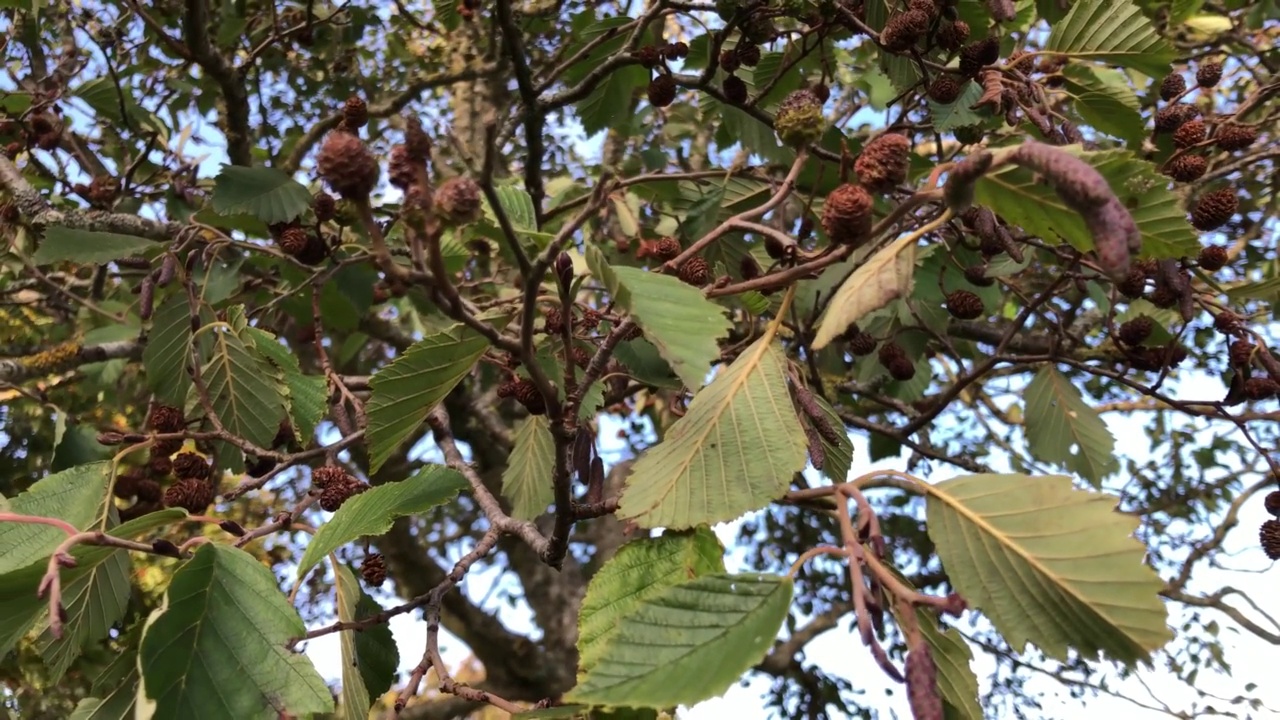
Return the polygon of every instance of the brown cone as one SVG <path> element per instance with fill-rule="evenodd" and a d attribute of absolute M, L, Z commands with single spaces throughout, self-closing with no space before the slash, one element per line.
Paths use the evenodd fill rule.
<path fill-rule="evenodd" d="M 338 194 L 347 199 L 366 200 L 378 182 L 380 171 L 377 161 L 364 143 L 350 132 L 334 131 L 327 136 L 317 156 L 317 168 L 320 175 Z"/>
<path fill-rule="evenodd" d="M 872 225 L 873 199 L 864 187 L 847 183 L 838 187 L 827 196 L 823 209 L 822 226 L 833 243 L 838 244 L 857 245 L 866 240 Z"/>

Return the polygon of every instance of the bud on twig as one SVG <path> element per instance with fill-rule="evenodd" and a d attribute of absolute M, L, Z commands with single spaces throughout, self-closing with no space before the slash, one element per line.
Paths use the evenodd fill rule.
<path fill-rule="evenodd" d="M 558 281 L 563 289 L 568 289 L 572 283 L 573 277 L 573 264 L 572 259 L 567 252 L 561 252 L 555 259 L 554 267 Z"/>
<path fill-rule="evenodd" d="M 219 523 L 219 527 L 224 531 L 236 537 L 245 537 L 246 532 L 240 524 L 232 520 L 224 520 Z"/>
<path fill-rule="evenodd" d="M 175 544 L 168 540 L 162 538 L 152 541 L 152 552 L 159 555 L 177 558 L 181 558 L 181 554 L 180 550 Z"/>

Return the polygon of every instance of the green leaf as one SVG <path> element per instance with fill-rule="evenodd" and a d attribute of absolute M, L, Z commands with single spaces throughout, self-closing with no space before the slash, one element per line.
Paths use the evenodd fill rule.
<path fill-rule="evenodd" d="M 510 185 L 502 185 L 495 189 L 501 207 L 516 231 L 537 232 L 536 212 L 531 197 L 524 189 Z M 493 222 L 497 224 L 496 216 L 486 200 L 485 207 L 486 212 Z"/>
<path fill-rule="evenodd" d="M 869 313 L 886 306 L 894 300 L 910 294 L 915 264 L 915 247 L 917 239 L 910 235 L 904 236 L 871 255 L 849 276 L 834 294 L 820 322 L 812 346 L 814 350 L 822 349 Z"/>
<path fill-rule="evenodd" d="M 489 346 L 488 340 L 475 331 L 459 324 L 447 330 L 429 336 L 415 343 L 391 363 L 373 376 L 370 381 L 371 395 L 366 407 L 368 419 L 367 439 L 369 446 L 371 472 L 375 472 L 418 427 L 433 407 L 447 395 L 470 371 Z"/>
<path fill-rule="evenodd" d="M 145 696 L 155 701 L 154 720 L 182 720 L 213 715 L 241 720 L 275 720 L 284 712 L 301 716 L 334 711 L 334 699 L 310 660 L 285 649 L 286 642 L 305 633 L 304 623 L 278 587 L 270 569 L 247 552 L 227 546 L 210 543 L 200 546 L 193 558 L 176 571 L 167 592 L 166 605 L 151 621 L 143 636 L 139 663 L 144 681 Z"/>
<path fill-rule="evenodd" d="M 661 443 L 645 452 L 633 467 L 620 499 L 619 517 L 634 520 L 642 527 L 686 528 L 730 520 L 765 506 L 786 492 L 794 473 L 806 466 L 807 441 L 790 398 L 784 374 L 785 358 L 768 335 L 752 344 L 706 388 L 694 395 L 686 414 L 672 425 Z"/>
<path fill-rule="evenodd" d="M 1152 164 L 1138 159 L 1130 151 L 1118 150 L 1084 152 L 1077 145 L 1065 149 L 1090 163 L 1106 178 L 1112 190 L 1130 211 L 1142 235 L 1144 257 L 1171 258 L 1196 255 L 1200 247 L 1197 235 L 1188 222 L 1179 197 L 1168 189 L 1168 179 L 1159 175 Z M 1027 170 L 1015 167 L 1007 167 L 984 176 L 976 184 L 976 202 L 991 209 L 1011 223 L 1020 226 L 1029 233 L 1047 239 L 1060 237 L 1081 252 L 1093 250 L 1093 239 L 1079 215 L 1065 205 L 1053 189 Z"/>
<path fill-rule="evenodd" d="M 605 285 L 619 306 L 627 310 L 644 332 L 646 338 L 654 345 L 687 387 L 694 389 L 702 387 L 713 363 L 719 359 L 718 341 L 726 336 L 731 326 L 723 307 L 706 299 L 700 291 L 673 277 L 629 267 L 609 267 L 599 249 L 589 244 L 586 255 L 592 274 Z"/>
<path fill-rule="evenodd" d="M 1103 493 L 1073 489 L 1070 477 L 1057 475 L 1037 478 L 1019 474 L 963 476 L 930 486 L 927 504 L 927 528 L 949 577 L 969 604 L 982 612 L 1016 651 L 1030 642 L 1055 659 L 1066 660 L 1070 648 L 1090 659 L 1104 651 L 1110 658 L 1131 665 L 1165 644 L 1173 636 L 1166 625 L 1166 610 L 1159 594 L 1165 583 L 1144 562 L 1146 547 L 1132 535 L 1140 523 L 1138 516 L 1116 512 L 1116 499 Z"/>
<path fill-rule="evenodd" d="M 978 702 L 979 690 L 977 677 L 971 666 L 973 655 L 971 648 L 964 640 L 959 631 L 952 627 L 943 631 L 930 611 L 919 609 L 917 613 L 918 625 L 925 640 L 929 647 L 938 672 L 937 685 L 945 703 L 949 706 L 947 717 L 968 720 L 983 720 L 984 714 Z"/>
<path fill-rule="evenodd" d="M 1028 445 L 1032 455 L 1041 461 L 1055 463 L 1067 468 L 1100 487 L 1102 478 L 1120 469 L 1114 454 L 1115 439 L 1098 413 L 1084 401 L 1078 389 L 1051 365 L 1044 365 L 1024 392 L 1025 402 L 1024 421 Z"/>
<path fill-rule="evenodd" d="M 263 167 L 245 167 L 225 164 L 216 178 L 212 199 L 214 211 L 226 215 L 249 214 L 268 224 L 289 222 L 300 216 L 311 205 L 312 197 L 307 188 L 279 170 Z"/>
<path fill-rule="evenodd" d="M 1053 27 L 1046 45 L 1046 51 L 1097 62 L 1135 69 L 1153 78 L 1159 78 L 1167 74 L 1176 55 L 1174 50 L 1157 32 L 1138 6 L 1130 0 L 1077 0 L 1064 19 Z"/>
<path fill-rule="evenodd" d="M 296 436 L 303 439 L 310 438 L 319 422 L 323 418 L 328 406 L 328 385 L 324 377 L 303 375 L 297 359 L 274 335 L 258 328 L 246 327 L 246 340 L 252 340 L 253 347 L 282 372 L 283 380 L 288 397 L 289 416 Z"/>
<path fill-rule="evenodd" d="M 547 419 L 541 415 L 527 417 L 519 422 L 516 428 L 513 448 L 503 475 L 503 494 L 512 505 L 512 517 L 525 520 L 532 520 L 545 512 L 548 506 L 554 499 L 553 477 L 555 457 L 555 446 Z"/>
<path fill-rule="evenodd" d="M 970 108 L 980 99 L 983 92 L 980 82 L 967 81 L 960 96 L 953 102 L 945 105 L 937 103 L 930 99 L 928 103 L 934 122 L 934 129 L 940 132 L 946 132 L 957 128 L 981 123 L 985 120 L 985 116 Z"/>
<path fill-rule="evenodd" d="M 180 290 L 171 294 L 156 307 L 142 357 L 147 382 L 159 402 L 178 407 L 183 406 L 192 383 L 187 370 L 190 361 L 192 336 L 191 325 L 191 313 L 186 292 Z"/>
<path fill-rule="evenodd" d="M 71 261 L 79 263 L 104 263 L 162 247 L 162 244 L 145 238 L 117 233 L 88 231 L 57 226 L 47 227 L 40 246 L 32 260 L 38 266 L 64 261 Z"/>
<path fill-rule="evenodd" d="M 695 703 L 722 694 L 768 651 L 786 615 L 792 594 L 792 582 L 784 577 L 740 574 L 707 576 L 668 588 L 645 599 L 634 612 L 622 619 L 592 668 L 580 676 L 578 685 L 565 696 L 567 701 L 614 706 L 664 708 Z"/>
<path fill-rule="evenodd" d="M 17 514 L 59 518 L 82 532 L 101 519 L 106 498 L 109 463 L 99 462 L 71 468 L 45 477 L 32 485 L 29 489 L 10 500 L 10 511 Z M 47 558 L 67 536 L 60 529 L 46 525 L 19 523 L 0 523 L 0 574 L 8 573 Z"/>
<path fill-rule="evenodd" d="M 653 345 L 642 337 L 619 343 L 614 352 L 615 358 L 625 366 L 628 372 L 640 382 L 660 388 L 680 389 L 683 385 L 670 366 Z"/>
<path fill-rule="evenodd" d="M 1074 107 L 1083 119 L 1097 130 L 1127 141 L 1135 147 L 1140 146 L 1145 133 L 1145 123 L 1140 112 L 1140 103 L 1127 78 L 1122 72 L 1109 68 L 1068 64 L 1063 71 L 1066 80 L 1062 88 L 1075 100 Z"/>
<path fill-rule="evenodd" d="M 441 465 L 426 465 L 407 479 L 376 486 L 347 500 L 334 514 L 331 520 L 320 527 L 307 546 L 298 568 L 298 577 L 303 578 L 324 556 L 345 544 L 363 536 L 377 536 L 387 532 L 396 518 L 420 513 L 451 500 L 468 485 L 466 480 L 456 471 Z"/>
<path fill-rule="evenodd" d="M 594 667 L 598 658 L 609 647 L 609 641 L 616 633 L 622 620 L 636 613 L 646 600 L 671 587 L 701 576 L 724 573 L 724 548 L 711 530 L 703 525 L 692 532 L 668 533 L 656 538 L 644 538 L 624 544 L 590 581 L 579 614 L 579 670 L 585 672 Z"/>
<path fill-rule="evenodd" d="M 213 411 L 226 429 L 233 434 L 262 446 L 270 445 L 279 429 L 280 421 L 285 417 L 285 406 L 280 371 L 263 357 L 252 345 L 252 337 L 246 342 L 241 331 L 222 325 L 213 326 L 211 353 L 202 370 L 202 378 L 207 388 Z"/>
<path fill-rule="evenodd" d="M 340 639 L 342 658 L 342 689 L 339 713 L 344 720 L 367 720 L 372 702 L 386 692 L 394 679 L 399 660 L 399 652 L 388 624 L 381 623 L 360 631 L 342 631 Z M 382 608 L 362 590 L 355 576 L 347 566 L 339 564 L 334 567 L 338 618 L 343 622 L 357 621 L 378 613 Z"/>
<path fill-rule="evenodd" d="M 587 136 L 591 136 L 613 125 L 630 120 L 631 114 L 624 110 L 630 107 L 633 93 L 649 81 L 649 72 L 640 66 L 626 66 L 613 71 L 597 85 L 593 91 L 576 104 L 579 119 Z"/>

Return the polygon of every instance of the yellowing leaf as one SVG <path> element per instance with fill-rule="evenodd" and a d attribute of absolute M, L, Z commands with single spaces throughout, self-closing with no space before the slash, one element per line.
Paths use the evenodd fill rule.
<path fill-rule="evenodd" d="M 866 315 L 885 306 L 895 299 L 909 294 L 914 272 L 916 236 L 908 234 L 872 255 L 848 277 L 835 293 L 818 327 L 812 346 L 814 350 L 820 350 Z"/>
<path fill-rule="evenodd" d="M 643 527 L 685 528 L 731 520 L 768 504 L 785 492 L 794 473 L 806 465 L 807 445 L 785 382 L 783 353 L 772 344 L 772 334 L 767 334 L 744 351 L 722 374 L 694 397 L 685 416 L 674 423 L 662 443 L 644 453 L 636 463 L 621 496 L 620 517 L 633 519 Z"/>
<path fill-rule="evenodd" d="M 1117 512 L 1115 497 L 1073 488 L 1069 476 L 1033 477 L 1019 474 L 963 476 L 928 487 L 927 528 L 950 579 L 969 604 L 984 613 L 1015 650 L 1030 642 L 1054 658 L 1066 660 L 1070 648 L 1089 658 L 1102 653 L 1128 664 L 1147 659 L 1173 636 L 1166 625 L 1166 610 L 1159 595 L 1164 583 L 1143 561 L 1147 549 L 1131 535 L 1139 525 L 1138 517 Z"/>

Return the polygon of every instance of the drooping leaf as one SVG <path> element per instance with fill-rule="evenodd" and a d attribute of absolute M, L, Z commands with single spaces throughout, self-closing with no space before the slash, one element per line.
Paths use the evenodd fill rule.
<path fill-rule="evenodd" d="M 681 388 L 681 382 L 669 365 L 653 345 L 643 338 L 618 343 L 614 353 L 616 359 L 623 364 L 631 375 L 641 382 L 661 388 L 677 389 Z"/>
<path fill-rule="evenodd" d="M 896 299 L 910 294 L 915 264 L 915 238 L 906 235 L 868 257 L 844 282 L 835 292 L 819 324 L 812 346 L 814 350 L 820 350 L 869 313 L 885 306 Z"/>
<path fill-rule="evenodd" d="M 1084 152 L 1077 145 L 1065 149 L 1090 163 L 1106 178 L 1112 190 L 1131 213 L 1142 235 L 1142 256 L 1161 258 L 1195 256 L 1199 250 L 1199 240 L 1188 222 L 1180 200 L 1168 187 L 1168 179 L 1159 175 L 1152 164 L 1137 158 L 1129 151 L 1119 150 Z M 976 182 L 976 202 L 991 209 L 1011 223 L 1020 226 L 1029 233 L 1048 239 L 1060 237 L 1081 252 L 1093 250 L 1093 239 L 1079 215 L 1066 206 L 1049 185 L 1039 181 L 1030 171 L 1015 167 L 1006 167 L 985 176 Z"/>
<path fill-rule="evenodd" d="M 979 692 L 978 679 L 971 665 L 974 653 L 956 628 L 941 629 L 931 612 L 922 610 L 917 613 L 918 623 L 924 638 L 929 647 L 938 671 L 938 689 L 948 707 L 947 717 L 962 720 L 983 720 L 984 714 L 978 702 Z"/>
<path fill-rule="evenodd" d="M 263 167 L 245 167 L 233 165 L 224 165 L 216 178 L 212 199 L 213 208 L 222 215 L 249 214 L 268 224 L 282 223 L 294 220 L 310 206 L 312 198 L 307 188 L 279 170 Z"/>
<path fill-rule="evenodd" d="M 537 226 L 535 210 L 531 197 L 524 189 L 510 185 L 500 185 L 495 190 L 498 196 L 501 207 L 514 228 L 519 231 L 531 232 L 537 230 Z M 496 216 L 488 205 L 486 200 L 485 211 L 496 224 Z"/>
<path fill-rule="evenodd" d="M 139 659 L 145 696 L 155 702 L 154 720 L 182 720 L 210 715 L 247 720 L 275 720 L 284 712 L 301 716 L 334 711 L 334 702 L 325 683 L 309 659 L 285 649 L 286 642 L 305 633 L 303 621 L 278 588 L 271 570 L 245 551 L 209 542 L 199 547 L 194 556 L 176 571 L 167 592 L 165 608 L 148 624 L 143 637 Z"/>
<path fill-rule="evenodd" d="M 672 425 L 662 442 L 645 452 L 635 464 L 623 490 L 618 516 L 634 520 L 642 527 L 686 528 L 732 520 L 747 512 L 761 508 L 784 493 L 794 473 L 806 466 L 806 438 L 791 401 L 784 374 L 784 356 L 767 335 L 751 345 L 706 388 L 694 395 L 686 414 Z"/>
<path fill-rule="evenodd" d="M 731 326 L 724 308 L 706 299 L 700 291 L 672 277 L 629 267 L 609 267 L 599 249 L 589 244 L 586 255 L 592 274 L 606 286 L 619 306 L 627 310 L 644 332 L 646 338 L 654 345 L 687 387 L 694 389 L 702 386 L 713 364 L 719 357 L 718 341 L 726 335 Z"/>
<path fill-rule="evenodd" d="M 531 520 L 542 514 L 554 499 L 554 490 L 552 482 L 555 459 L 555 445 L 545 415 L 528 416 L 519 422 L 515 431 L 514 446 L 503 474 L 503 494 L 512 505 L 512 518 Z"/>
<path fill-rule="evenodd" d="M 482 335 L 462 325 L 457 325 L 445 331 L 430 335 L 415 343 L 394 361 L 374 375 L 370 381 L 371 395 L 366 407 L 369 423 L 367 434 L 370 456 L 371 472 L 375 472 L 418 427 L 431 409 L 451 391 L 472 369 L 489 344 Z"/>
<path fill-rule="evenodd" d="M 723 693 L 766 653 L 786 616 L 792 593 L 792 582 L 784 577 L 740 574 L 706 576 L 666 588 L 644 599 L 634 611 L 620 620 L 616 632 L 609 636 L 594 665 L 579 678 L 578 686 L 565 696 L 567 701 L 613 706 L 663 708 L 684 704 L 688 706 Z"/>
<path fill-rule="evenodd" d="M 1098 413 L 1086 403 L 1077 388 L 1051 365 L 1044 365 L 1026 389 L 1024 417 L 1028 446 L 1033 456 L 1043 461 L 1060 464 L 1090 481 L 1095 487 L 1099 487 L 1103 478 L 1119 468 L 1114 452 L 1115 439 Z"/>
<path fill-rule="evenodd" d="M 845 482 L 852 467 L 854 449 L 843 422 L 835 410 L 825 398 L 815 392 L 813 397 L 826 420 L 838 434 L 837 442 L 833 443 L 824 436 L 820 438 L 825 455 L 825 460 L 822 472 L 835 483 Z"/>
<path fill-rule="evenodd" d="M 372 703 L 388 689 L 394 679 L 399 659 L 399 653 L 389 625 L 383 623 L 374 625 L 361 631 L 342 631 L 340 639 L 342 658 L 342 691 L 338 710 L 343 720 L 367 720 Z M 345 565 L 339 564 L 334 567 L 338 617 L 341 622 L 352 622 L 363 619 L 380 611 L 380 606 L 362 590 L 354 574 Z"/>
<path fill-rule="evenodd" d="M 1063 70 L 1065 81 L 1062 89 L 1073 97 L 1075 109 L 1083 119 L 1096 129 L 1129 142 L 1131 147 L 1139 147 L 1145 132 L 1145 122 L 1140 113 L 1140 103 L 1127 78 L 1122 72 L 1109 68 L 1069 64 Z"/>
<path fill-rule="evenodd" d="M 233 434 L 262 446 L 268 445 L 275 436 L 286 411 L 281 372 L 273 365 L 234 328 L 222 326 L 213 328 L 210 354 L 203 367 L 202 374 L 214 412 L 224 427 Z"/>
<path fill-rule="evenodd" d="M 190 306 L 186 292 L 174 292 L 157 305 L 142 357 L 147 383 L 159 401 L 174 406 L 182 407 L 191 385 L 191 380 L 187 371 L 190 361 L 192 335 Z"/>
<path fill-rule="evenodd" d="M 1146 547 L 1132 535 L 1140 523 L 1137 516 L 1116 512 L 1116 498 L 1101 493 L 1074 489 L 1069 476 L 967 475 L 931 486 L 927 503 L 927 527 L 943 565 L 962 597 L 985 615 L 1013 648 L 1022 649 L 1029 641 L 1053 658 L 1065 660 L 1071 648 L 1088 658 L 1103 652 L 1112 659 L 1129 664 L 1146 659 L 1172 637 L 1166 625 L 1166 610 L 1159 595 L 1164 583 L 1144 561 Z"/>
<path fill-rule="evenodd" d="M 57 226 L 52 226 L 46 229 L 43 239 L 33 258 L 34 264 L 43 265 L 65 261 L 88 264 L 109 262 L 163 247 L 160 243 L 141 237 L 116 233 L 91 231 Z"/>
<path fill-rule="evenodd" d="M 660 537 L 639 539 L 623 545 L 615 556 L 602 566 L 588 586 L 579 615 L 579 669 L 583 672 L 590 670 L 619 627 L 620 621 L 640 609 L 644 601 L 669 587 L 706 575 L 724 573 L 724 548 L 714 534 L 706 527 L 701 527 L 692 532 L 664 534 Z"/>
<path fill-rule="evenodd" d="M 1053 26 L 1045 50 L 1051 52 L 1091 61 L 1135 69 L 1155 78 L 1160 78 L 1169 71 L 1176 54 L 1175 50 L 1160 36 L 1137 4 L 1129 0 L 1077 0 L 1062 21 Z"/>
<path fill-rule="evenodd" d="M 254 348 L 281 371 L 288 402 L 289 416 L 296 435 L 303 439 L 309 438 L 327 410 L 328 400 L 328 385 L 324 377 L 303 375 L 296 357 L 270 333 L 255 327 L 245 327 L 246 339 L 251 340 Z"/>
<path fill-rule="evenodd" d="M 629 113 L 618 111 L 630 105 L 632 93 L 643 87 L 648 81 L 648 72 L 638 66 L 633 65 L 620 68 L 609 73 L 599 84 L 596 89 L 576 104 L 579 119 L 586 134 L 590 136 L 631 117 Z"/>
<path fill-rule="evenodd" d="M 468 483 L 458 472 L 441 465 L 427 465 L 405 480 L 376 486 L 347 500 L 334 514 L 330 521 L 321 526 L 309 543 L 299 564 L 298 577 L 302 578 L 326 555 L 347 543 L 360 537 L 381 535 L 391 528 L 394 519 L 422 512 L 453 499 Z"/>

